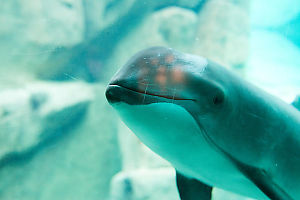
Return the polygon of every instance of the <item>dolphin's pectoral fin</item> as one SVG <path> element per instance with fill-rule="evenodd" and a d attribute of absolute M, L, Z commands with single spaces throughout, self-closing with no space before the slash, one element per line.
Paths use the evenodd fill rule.
<path fill-rule="evenodd" d="M 264 170 L 258 168 L 243 164 L 243 163 L 238 162 L 236 163 L 241 172 L 250 180 L 267 196 L 272 200 L 293 200 L 282 188 L 273 181 L 271 176 Z"/>
<path fill-rule="evenodd" d="M 292 105 L 298 109 L 300 112 L 300 95 L 298 95 L 292 103 Z"/>
<path fill-rule="evenodd" d="M 211 200 L 211 197 L 212 187 L 205 184 L 195 179 L 189 178 L 185 176 L 176 170 L 176 179 L 178 191 L 180 196 L 181 200 Z"/>

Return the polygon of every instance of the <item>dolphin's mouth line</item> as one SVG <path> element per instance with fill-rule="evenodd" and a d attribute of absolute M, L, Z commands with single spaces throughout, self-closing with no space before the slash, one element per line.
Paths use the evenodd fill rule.
<path fill-rule="evenodd" d="M 133 92 L 140 93 L 138 94 L 153 96 L 167 99 L 174 100 L 184 100 L 197 101 L 194 99 L 182 98 L 174 96 L 168 96 L 162 95 L 146 92 L 144 90 L 144 92 L 136 90 L 133 89 L 122 85 L 114 84 L 109 84 L 109 86 L 117 86 L 123 88 L 124 88 Z"/>

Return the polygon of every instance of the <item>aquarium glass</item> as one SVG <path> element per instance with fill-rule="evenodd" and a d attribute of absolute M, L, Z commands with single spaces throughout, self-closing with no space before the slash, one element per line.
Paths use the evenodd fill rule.
<path fill-rule="evenodd" d="M 173 200 L 179 200 L 175 179 L 175 172 L 170 163 L 153 152 L 138 139 L 123 122 L 116 111 L 110 106 L 105 97 L 105 90 L 112 76 L 136 53 L 149 47 L 160 46 L 175 49 L 181 52 L 198 55 L 217 63 L 258 87 L 290 104 L 300 93 L 300 0 L 129 0 L 0 0 L 0 199 L 7 200 Z M 218 200 L 230 199 L 245 200 L 250 199 L 216 187 L 213 191 L 213 199 Z"/>

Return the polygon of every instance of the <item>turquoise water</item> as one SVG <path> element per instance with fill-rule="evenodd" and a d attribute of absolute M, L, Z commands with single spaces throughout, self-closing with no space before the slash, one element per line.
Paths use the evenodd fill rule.
<path fill-rule="evenodd" d="M 175 183 L 174 171 L 168 162 L 159 157 L 142 144 L 121 121 L 118 115 L 108 104 L 104 95 L 106 85 L 115 72 L 136 52 L 152 46 L 164 46 L 174 48 L 180 51 L 204 56 L 234 71 L 244 78 L 289 103 L 300 93 L 300 35 L 300 2 L 296 0 L 264 0 L 180 0 L 176 1 L 128 0 L 70 0 L 66 1 L 56 0 L 49 2 L 39 0 L 17 1 L 0 1 L 0 178 L 0 200 L 39 200 L 62 199 L 79 200 L 83 199 L 96 200 L 136 200 L 179 199 Z M 232 199 L 241 200 L 246 198 L 215 188 L 213 199 Z"/>

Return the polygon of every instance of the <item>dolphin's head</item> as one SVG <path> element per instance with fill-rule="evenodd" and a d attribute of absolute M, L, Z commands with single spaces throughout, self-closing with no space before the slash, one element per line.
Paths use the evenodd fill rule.
<path fill-rule="evenodd" d="M 153 47 L 142 51 L 133 56 L 116 74 L 112 79 L 107 89 L 106 94 L 107 99 L 112 105 L 120 103 L 126 103 L 132 105 L 144 105 L 153 103 L 164 102 L 182 105 L 191 111 L 201 113 L 214 112 L 221 107 L 225 100 L 225 92 L 220 83 L 214 76 L 208 66 L 208 62 L 205 58 L 197 56 L 182 53 L 169 48 L 159 47 Z"/>
<path fill-rule="evenodd" d="M 106 97 L 109 103 L 116 109 L 127 126 L 148 146 L 153 150 L 174 164 L 180 157 L 184 160 L 189 154 L 191 146 L 203 147 L 203 138 L 207 138 L 206 128 L 210 129 L 215 127 L 216 118 L 224 121 L 226 114 L 225 108 L 228 107 L 226 92 L 222 86 L 222 70 L 215 69 L 216 64 L 212 64 L 205 58 L 182 53 L 169 48 L 159 47 L 154 47 L 142 51 L 133 56 L 116 74 L 112 79 L 107 88 L 106 93 Z"/>

